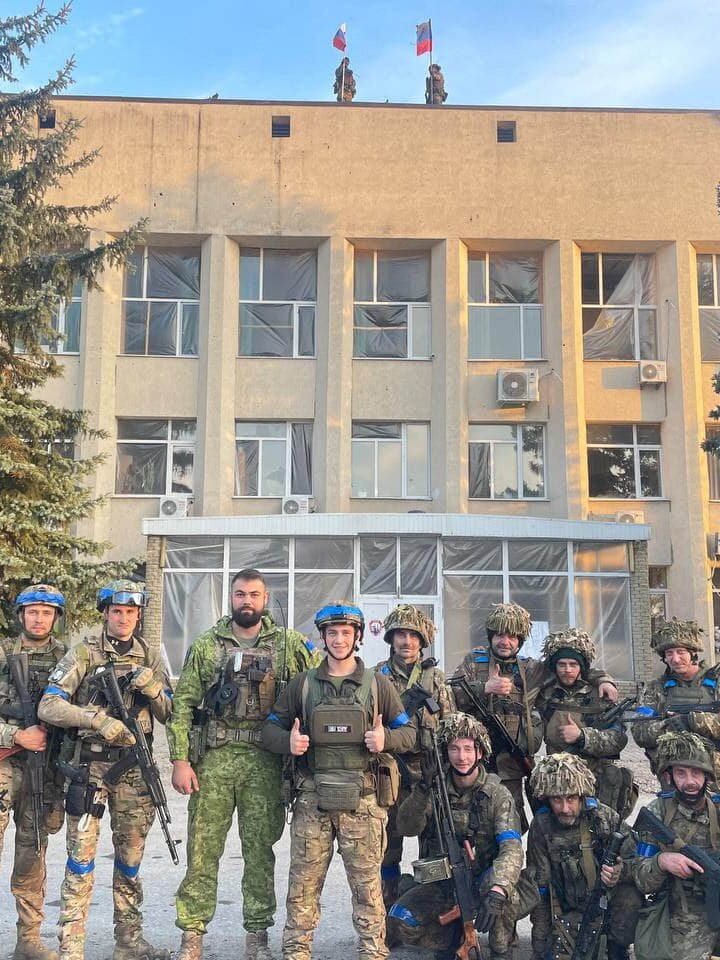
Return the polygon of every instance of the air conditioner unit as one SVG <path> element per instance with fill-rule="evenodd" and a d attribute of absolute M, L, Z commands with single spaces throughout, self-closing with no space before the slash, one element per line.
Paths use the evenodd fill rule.
<path fill-rule="evenodd" d="M 300 495 L 296 495 L 282 498 L 282 513 L 285 515 L 305 515 L 314 512 L 314 501 L 312 497 Z"/>
<path fill-rule="evenodd" d="M 714 532 L 710 534 L 711 548 L 711 558 L 716 559 L 720 557 L 720 532 Z"/>
<path fill-rule="evenodd" d="M 667 382 L 667 365 L 665 361 L 648 360 L 639 362 L 639 381 L 640 385 L 649 384 L 658 384 Z"/>
<path fill-rule="evenodd" d="M 161 497 L 159 501 L 159 516 L 162 518 L 183 518 L 188 516 L 189 512 L 190 497 L 177 494 L 175 495 Z"/>
<path fill-rule="evenodd" d="M 630 509 L 618 511 L 615 515 L 615 522 L 622 523 L 626 523 L 645 524 L 645 514 L 643 510 L 635 510 Z"/>
<path fill-rule="evenodd" d="M 527 369 L 500 369 L 497 373 L 497 399 L 499 404 L 507 406 L 518 405 L 539 401 L 538 368 L 529 368 Z"/>

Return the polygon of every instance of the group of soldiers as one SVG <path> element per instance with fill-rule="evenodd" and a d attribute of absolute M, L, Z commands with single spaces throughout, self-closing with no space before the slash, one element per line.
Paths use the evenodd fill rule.
<path fill-rule="evenodd" d="M 637 960 L 705 960 L 712 955 L 720 922 L 720 834 L 717 787 L 720 722 L 717 669 L 703 664 L 701 631 L 692 621 L 663 621 L 651 639 L 665 671 L 647 686 L 635 711 L 618 702 L 614 680 L 594 665 L 595 647 L 586 631 L 570 627 L 546 636 L 541 661 L 517 656 L 531 629 L 530 614 L 516 603 L 495 604 L 486 619 L 487 639 L 473 647 L 448 681 L 429 654 L 436 630 L 422 610 L 401 603 L 384 621 L 389 658 L 369 669 L 358 656 L 365 625 L 362 610 L 347 602 L 324 606 L 314 617 L 323 650 L 270 618 L 267 582 L 255 568 L 235 574 L 230 589 L 231 611 L 192 643 L 173 693 L 161 656 L 140 635 L 147 593 L 133 581 L 114 581 L 97 592 L 102 631 L 67 650 L 52 631 L 66 604 L 60 591 L 48 583 L 28 587 L 16 597 L 20 634 L 0 641 L 0 845 L 12 812 L 16 828 L 11 888 L 18 907 L 16 960 L 82 960 L 101 820 L 107 806 L 115 854 L 113 874 L 114 960 L 169 960 L 169 951 L 153 946 L 143 935 L 140 870 L 147 834 L 158 816 L 174 860 L 177 856 L 163 817 L 164 797 L 151 752 L 155 724 L 165 724 L 175 790 L 189 797 L 186 873 L 176 893 L 179 960 L 202 960 L 204 936 L 216 910 L 218 872 L 227 834 L 236 810 L 243 853 L 242 894 L 246 960 L 273 960 L 267 938 L 276 910 L 273 847 L 282 834 L 286 810 L 292 811 L 290 863 L 282 955 L 285 960 L 309 960 L 320 915 L 320 897 L 336 843 L 347 875 L 361 960 L 380 960 L 401 943 L 433 951 L 436 957 L 471 957 L 485 937 L 492 960 L 512 957 L 518 919 L 531 916 L 533 960 L 623 960 L 634 942 Z M 49 835 L 67 818 L 67 860 L 61 890 L 57 954 L 41 940 L 46 885 L 45 854 Z M 618 764 L 629 722 L 659 781 L 659 796 L 628 825 L 638 794 L 631 771 Z M 420 838 L 413 877 L 401 873 L 403 837 Z"/>
<path fill-rule="evenodd" d="M 333 90 L 338 103 L 351 103 L 356 95 L 356 82 L 353 70 L 350 67 L 350 58 L 345 55 L 336 69 Z M 430 65 L 425 82 L 425 103 L 431 105 L 442 105 L 447 99 L 448 94 L 445 89 L 445 81 L 439 64 L 434 63 Z"/>

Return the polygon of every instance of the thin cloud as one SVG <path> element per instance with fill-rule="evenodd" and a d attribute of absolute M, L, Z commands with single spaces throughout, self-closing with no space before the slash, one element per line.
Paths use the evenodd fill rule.
<path fill-rule="evenodd" d="M 118 46 L 125 38 L 125 26 L 128 22 L 144 15 L 146 11 L 144 7 L 136 6 L 124 11 L 116 13 L 77 29 L 76 34 L 78 41 L 78 50 L 85 50 L 99 45 Z"/>

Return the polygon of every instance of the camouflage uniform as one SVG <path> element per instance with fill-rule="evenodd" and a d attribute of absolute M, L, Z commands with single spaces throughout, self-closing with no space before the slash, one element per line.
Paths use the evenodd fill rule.
<path fill-rule="evenodd" d="M 432 64 L 429 69 L 429 75 L 426 79 L 426 85 L 425 100 L 427 104 L 440 105 L 446 101 L 448 96 L 444 85 L 444 77 L 438 64 Z"/>
<path fill-rule="evenodd" d="M 336 838 L 352 894 L 353 924 L 358 935 L 361 960 L 378 960 L 389 955 L 385 942 L 385 920 L 379 872 L 385 844 L 386 810 L 378 805 L 373 767 L 374 757 L 361 742 L 326 748 L 313 745 L 313 713 L 322 709 L 336 709 L 340 718 L 349 708 L 363 713 L 364 729 L 370 729 L 376 716 L 382 714 L 385 728 L 385 750 L 405 753 L 412 749 L 416 740 L 415 724 L 406 716 L 399 696 L 385 676 L 367 670 L 357 656 L 355 671 L 346 677 L 330 677 L 325 659 L 315 672 L 294 678 L 275 704 L 270 718 L 263 728 L 263 742 L 272 752 L 289 753 L 289 731 L 298 717 L 303 731 L 311 736 L 310 748 L 304 756 L 295 758 L 297 796 L 291 828 L 291 844 L 286 926 L 283 933 L 283 956 L 288 960 L 310 960 L 313 937 L 320 915 L 320 898 Z M 355 809 L 321 809 L 321 804 L 330 805 L 323 797 L 318 764 L 324 750 L 331 764 L 336 760 L 340 777 L 345 773 L 356 776 L 361 797 Z M 324 760 L 320 765 L 325 779 L 336 775 Z"/>
<path fill-rule="evenodd" d="M 547 805 L 538 808 L 529 828 L 526 873 L 537 886 L 541 898 L 531 914 L 533 956 L 538 958 L 550 955 L 569 957 L 588 897 L 594 887 L 603 854 L 613 832 L 622 832 L 627 838 L 621 848 L 622 870 L 619 883 L 608 890 L 608 957 L 627 957 L 626 946 L 632 942 L 641 898 L 633 885 L 632 869 L 635 847 L 629 828 L 614 810 L 588 795 L 594 783 L 588 765 L 565 752 L 542 758 L 530 781 L 533 787 L 546 777 L 545 771 L 550 769 L 555 777 L 554 764 L 565 765 L 573 777 L 579 769 L 587 783 L 571 784 L 566 792 L 554 784 L 551 789 L 559 791 L 557 795 L 580 795 L 583 801 L 578 820 L 570 828 L 561 824 Z"/>
<path fill-rule="evenodd" d="M 56 749 L 51 749 L 45 774 L 45 816 L 40 828 L 41 850 L 36 852 L 26 768 L 27 751 L 21 750 L 0 762 L 0 855 L 2 851 L 4 834 L 12 811 L 16 828 L 13 872 L 11 876 L 11 891 L 16 900 L 18 941 L 39 943 L 46 887 L 46 853 L 48 834 L 61 830 L 64 817 L 62 781 L 55 769 Z M 0 748 L 12 748 L 14 735 L 22 725 L 18 694 L 12 680 L 6 658 L 9 654 L 27 653 L 32 697 L 38 701 L 50 675 L 66 652 L 66 645 L 51 636 L 40 646 L 25 646 L 22 636 L 17 639 L 7 638 L 0 640 Z M 49 746 L 58 740 L 49 735 Z"/>
<path fill-rule="evenodd" d="M 242 883 L 244 928 L 250 932 L 263 931 L 273 925 L 275 907 L 273 846 L 283 833 L 284 819 L 281 795 L 282 760 L 261 748 L 260 725 L 272 706 L 277 685 L 318 660 L 314 647 L 297 631 L 280 629 L 268 614 L 261 617 L 259 634 L 252 640 L 237 640 L 232 630 L 232 617 L 225 616 L 196 639 L 189 650 L 175 692 L 171 717 L 166 725 L 171 760 L 189 760 L 189 740 L 195 712 L 203 705 L 204 734 L 207 738 L 207 753 L 193 765 L 201 789 L 190 796 L 188 811 L 188 869 L 176 895 L 177 926 L 186 931 L 205 932 L 216 911 L 219 862 L 236 808 L 244 861 Z M 237 699 L 229 703 L 226 710 L 215 711 L 210 702 L 232 670 L 235 656 L 243 653 L 270 660 L 271 667 L 261 688 L 241 682 Z"/>
<path fill-rule="evenodd" d="M 336 95 L 337 102 L 352 102 L 356 92 L 356 83 L 353 72 L 350 68 L 348 58 L 345 58 L 338 67 L 335 72 L 334 92 Z M 343 71 L 343 62 L 345 63 L 345 68 Z"/>
<path fill-rule="evenodd" d="M 523 860 L 519 818 L 513 799 L 495 775 L 489 774 L 480 764 L 477 778 L 470 788 L 461 790 L 455 784 L 452 771 L 443 771 L 450 802 L 458 842 L 470 841 L 476 856 L 472 863 L 478 895 L 482 898 L 493 885 L 502 886 L 508 895 L 508 909 L 504 911 L 488 937 L 493 957 L 507 955 L 514 933 L 514 910 L 517 900 L 517 887 Z M 440 925 L 438 917 L 455 906 L 453 882 L 449 880 L 414 886 L 393 905 L 388 915 L 388 936 L 404 944 L 445 951 L 452 950 L 459 923 Z M 410 795 L 400 806 L 397 816 L 398 830 L 405 836 L 425 835 L 426 847 L 422 854 L 431 858 L 445 855 L 433 816 L 431 793 L 422 781 L 414 786 Z"/>
<path fill-rule="evenodd" d="M 38 712 L 43 721 L 62 727 L 80 729 L 74 755 L 74 763 L 89 773 L 89 782 L 97 786 L 93 803 L 108 805 L 114 850 L 113 890 L 115 938 L 118 948 L 142 952 L 149 946 L 143 939 L 141 906 L 143 897 L 139 872 L 147 836 L 155 816 L 154 807 L 137 766 L 131 767 L 112 784 L 104 783 L 103 778 L 121 758 L 127 755 L 127 747 L 111 747 L 90 724 L 105 713 L 112 717 L 112 709 L 98 702 L 90 682 L 97 668 L 111 661 L 119 677 L 147 667 L 151 669 L 158 694 L 152 699 L 128 688 L 124 695 L 128 709 L 134 711 L 151 744 L 153 721 L 165 723 L 171 708 L 171 693 L 165 667 L 159 653 L 151 650 L 142 638 L 134 635 L 127 653 L 119 653 L 104 630 L 100 637 L 89 637 L 68 651 L 51 675 Z M 67 846 L 68 856 L 62 888 L 59 922 L 60 958 L 82 960 L 84 953 L 85 926 L 94 886 L 95 857 L 101 822 L 97 816 L 82 817 L 68 813 Z"/>

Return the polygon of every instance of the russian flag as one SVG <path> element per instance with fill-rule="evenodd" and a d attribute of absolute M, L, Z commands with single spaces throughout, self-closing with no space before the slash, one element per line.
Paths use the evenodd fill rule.
<path fill-rule="evenodd" d="M 333 38 L 332 43 L 333 47 L 341 51 L 345 51 L 346 47 L 346 23 L 341 24 Z"/>
<path fill-rule="evenodd" d="M 417 33 L 416 42 L 416 53 L 418 56 L 423 54 L 432 52 L 432 38 L 431 21 L 430 20 L 417 25 L 416 29 Z"/>

